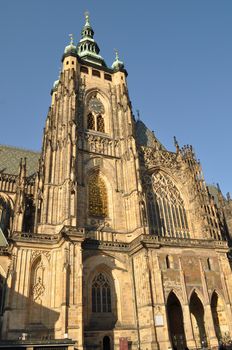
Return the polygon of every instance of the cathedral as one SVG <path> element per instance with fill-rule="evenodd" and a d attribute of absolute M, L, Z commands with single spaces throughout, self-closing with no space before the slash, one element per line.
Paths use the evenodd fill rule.
<path fill-rule="evenodd" d="M 51 91 L 51 103 L 46 120 L 41 153 L 0 145 L 0 349 L 55 350 L 154 350 L 210 348 L 215 350 L 221 342 L 228 343 L 232 337 L 232 280 L 230 251 L 232 235 L 232 201 L 229 195 L 225 198 L 218 187 L 208 186 L 205 182 L 200 164 L 191 146 L 180 146 L 174 137 L 175 152 L 167 150 L 143 122 L 134 117 L 127 87 L 127 72 L 117 53 L 112 67 L 108 67 L 100 53 L 89 18 L 86 13 L 80 41 L 75 46 L 72 38 L 62 57 L 62 70 Z"/>

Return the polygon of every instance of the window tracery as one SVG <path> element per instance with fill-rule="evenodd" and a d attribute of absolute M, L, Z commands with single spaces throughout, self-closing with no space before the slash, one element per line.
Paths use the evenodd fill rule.
<path fill-rule="evenodd" d="M 169 236 L 187 238 L 189 237 L 189 232 L 186 213 L 183 200 L 177 188 L 171 180 L 166 176 L 161 173 L 152 174 L 151 185 L 147 193 L 148 204 L 149 218 L 153 233 L 163 236 Z"/>
<path fill-rule="evenodd" d="M 106 186 L 103 179 L 101 177 L 99 173 L 100 172 L 96 172 L 90 176 L 89 180 L 88 207 L 89 211 L 89 215 L 93 217 L 106 217 L 107 215 L 108 202 L 107 197 L 107 191 Z"/>
<path fill-rule="evenodd" d="M 111 308 L 111 291 L 110 284 L 108 279 L 104 273 L 99 273 L 94 279 L 92 283 L 92 312 L 97 313 L 102 313 L 104 312 L 109 313 L 112 311 Z"/>
<path fill-rule="evenodd" d="M 32 269 L 32 275 L 31 288 L 31 292 L 32 300 L 39 303 L 39 304 L 43 304 L 45 291 L 44 279 L 45 267 L 42 261 L 41 256 L 39 256 L 39 257 L 34 265 Z"/>
<path fill-rule="evenodd" d="M 95 96 L 93 96 L 90 100 L 88 104 L 87 111 L 88 109 L 87 120 L 87 128 L 91 130 L 99 131 L 100 132 L 105 133 L 105 123 L 104 119 L 105 109 L 100 99 Z"/>

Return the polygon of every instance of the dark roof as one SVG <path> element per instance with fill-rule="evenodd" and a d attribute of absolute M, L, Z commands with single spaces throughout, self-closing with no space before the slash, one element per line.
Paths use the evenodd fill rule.
<path fill-rule="evenodd" d="M 154 142 L 158 143 L 159 146 L 164 150 L 165 150 L 165 148 L 162 144 L 156 137 L 154 134 L 141 120 L 137 120 L 135 126 L 136 124 L 136 138 L 139 145 L 149 147 L 154 147 Z"/>
<path fill-rule="evenodd" d="M 8 174 L 17 175 L 18 175 L 19 171 L 19 167 L 20 159 L 26 157 L 27 159 L 27 176 L 29 176 L 33 174 L 37 171 L 38 166 L 38 162 L 40 154 L 39 152 L 32 151 L 8 146 L 0 145 L 0 172 Z"/>

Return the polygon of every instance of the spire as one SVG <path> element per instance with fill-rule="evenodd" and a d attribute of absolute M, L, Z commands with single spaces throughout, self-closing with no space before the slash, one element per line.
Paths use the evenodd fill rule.
<path fill-rule="evenodd" d="M 174 136 L 174 144 L 176 148 L 176 149 L 177 154 L 180 150 L 179 144 L 176 138 L 176 136 Z"/>
<path fill-rule="evenodd" d="M 119 60 L 119 56 L 118 51 L 117 49 L 113 50 L 115 51 L 115 59 L 112 65 L 112 68 L 115 70 L 119 70 L 120 68 L 124 68 L 124 64 L 123 62 Z"/>
<path fill-rule="evenodd" d="M 79 56 L 80 57 L 84 60 L 101 66 L 106 66 L 106 65 L 103 59 L 99 54 L 100 50 L 98 46 L 93 37 L 94 37 L 94 32 L 91 26 L 88 12 L 86 12 L 85 15 L 85 24 L 82 30 L 81 35 L 81 39 L 77 47 L 77 51 Z"/>

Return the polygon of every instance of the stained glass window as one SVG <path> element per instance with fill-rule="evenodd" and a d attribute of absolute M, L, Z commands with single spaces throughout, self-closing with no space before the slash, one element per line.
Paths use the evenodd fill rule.
<path fill-rule="evenodd" d="M 89 215 L 93 217 L 106 217 L 107 215 L 107 190 L 104 181 L 99 174 L 99 172 L 96 172 L 90 176 L 89 183 L 89 194 L 88 198 L 89 208 Z"/>
<path fill-rule="evenodd" d="M 92 312 L 96 312 L 100 313 L 105 312 L 111 312 L 111 293 L 110 284 L 108 278 L 103 273 L 99 273 L 94 279 L 92 285 Z"/>

